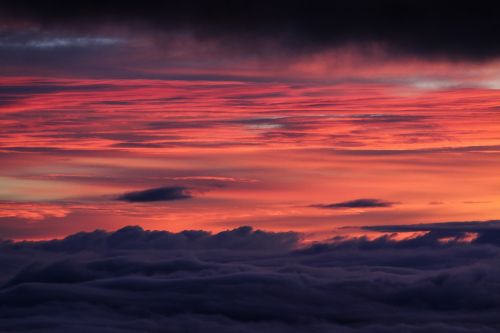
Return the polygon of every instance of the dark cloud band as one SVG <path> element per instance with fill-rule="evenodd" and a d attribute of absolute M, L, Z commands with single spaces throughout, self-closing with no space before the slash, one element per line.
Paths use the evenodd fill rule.
<path fill-rule="evenodd" d="M 382 200 L 378 199 L 357 199 L 355 200 L 335 203 L 329 204 L 322 204 L 312 205 L 311 207 L 330 209 L 338 209 L 359 208 L 378 208 L 391 207 L 397 203 Z"/>
<path fill-rule="evenodd" d="M 352 1 L 286 1 L 282 0 L 260 1 L 238 1 L 220 0 L 212 1 L 192 0 L 177 2 L 146 0 L 129 2 L 117 1 L 68 1 L 56 0 L 51 2 L 23 1 L 3 1 L 0 8 L 3 18 L 12 21 L 30 21 L 41 26 L 59 29 L 82 30 L 103 25 L 144 26 L 156 32 L 191 31 L 200 39 L 210 39 L 233 44 L 255 51 L 256 44 L 270 45 L 269 40 L 288 51 L 305 52 L 352 44 L 377 44 L 388 48 L 393 56 L 409 54 L 426 57 L 443 57 L 459 59 L 479 60 L 499 56 L 500 44 L 497 37 L 500 30 L 500 23 L 497 17 L 497 6 L 491 1 L 458 2 L 449 0 L 437 1 L 399 1 L 395 0 L 373 1 L 358 0 Z"/>
<path fill-rule="evenodd" d="M 164 187 L 149 189 L 142 191 L 137 191 L 126 193 L 118 197 L 118 200 L 129 202 L 145 202 L 168 201 L 173 201 L 177 200 L 190 199 L 191 197 L 186 188 L 177 186 L 173 186 L 171 187 Z"/>

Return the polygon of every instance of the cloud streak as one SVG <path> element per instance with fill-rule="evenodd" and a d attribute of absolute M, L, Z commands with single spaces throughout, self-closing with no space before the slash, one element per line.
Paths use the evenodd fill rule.
<path fill-rule="evenodd" d="M 186 188 L 177 186 L 172 186 L 170 187 L 166 187 L 154 188 L 141 191 L 128 192 L 118 197 L 118 200 L 129 202 L 134 203 L 132 202 L 142 203 L 147 202 L 168 201 L 172 201 L 188 199 L 193 198 L 188 192 Z"/>
<path fill-rule="evenodd" d="M 340 209 L 361 208 L 379 208 L 392 207 L 397 203 L 382 200 L 378 199 L 369 199 L 363 198 L 359 199 L 341 202 L 329 204 L 322 204 L 312 205 L 311 207 L 330 209 Z"/>

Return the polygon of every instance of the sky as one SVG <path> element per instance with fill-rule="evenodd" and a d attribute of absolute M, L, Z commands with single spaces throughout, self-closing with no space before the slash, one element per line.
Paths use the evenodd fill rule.
<path fill-rule="evenodd" d="M 53 2 L 49 5 L 24 1 L 5 1 L 0 7 L 0 239 L 33 240 L 57 238 L 80 231 L 115 230 L 130 225 L 174 232 L 190 229 L 218 232 L 243 226 L 278 232 L 294 230 L 308 240 L 325 239 L 344 234 L 356 235 L 362 226 L 397 225 L 438 222 L 494 220 L 499 217 L 500 199 L 500 57 L 495 12 L 481 1 L 462 5 L 449 2 L 409 1 L 403 6 L 396 1 L 311 2 L 307 5 L 299 1 L 238 2 L 193 0 L 177 5 L 145 0 L 139 5 L 114 2 Z"/>
<path fill-rule="evenodd" d="M 8 333 L 212 333 L 478 333 L 500 333 L 500 41 L 499 9 L 492 1 L 418 0 L 233 0 L 133 1 L 1 0 L 0 9 L 0 331 Z"/>

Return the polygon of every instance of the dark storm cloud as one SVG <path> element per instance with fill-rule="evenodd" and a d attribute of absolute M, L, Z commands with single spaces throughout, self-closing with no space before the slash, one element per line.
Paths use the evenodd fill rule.
<path fill-rule="evenodd" d="M 436 1 L 400 1 L 394 0 L 372 1 L 363 0 L 345 1 L 293 1 L 288 0 L 254 1 L 240 1 L 220 0 L 210 1 L 192 0 L 176 2 L 149 0 L 126 2 L 113 0 L 103 1 L 71 1 L 56 0 L 48 2 L 6 0 L 0 6 L 0 12 L 5 20 L 31 22 L 46 28 L 75 30 L 90 32 L 89 28 L 113 24 L 148 27 L 157 31 L 191 31 L 200 39 L 209 39 L 235 43 L 255 52 L 255 44 L 268 45 L 270 40 L 285 48 L 301 52 L 339 46 L 354 43 L 380 43 L 388 47 L 392 56 L 414 54 L 426 57 L 442 56 L 455 58 L 480 59 L 497 56 L 500 51 L 500 43 L 497 37 L 500 30 L 500 22 L 497 17 L 498 9 L 494 2 L 485 0 L 460 2 L 450 0 Z"/>
<path fill-rule="evenodd" d="M 127 227 L 112 233 L 101 231 L 74 234 L 62 240 L 14 243 L 8 241 L 0 242 L 0 330 L 4 332 L 165 332 L 166 327 L 171 332 L 295 332 L 339 332 L 343 333 L 406 332 L 497 332 L 500 328 L 499 247 L 492 244 L 465 244 L 457 240 L 444 242 L 438 237 L 430 238 L 426 235 L 406 240 L 385 236 L 372 240 L 366 238 L 342 239 L 305 248 L 297 248 L 299 235 L 292 233 L 269 233 L 244 227 L 216 234 L 199 231 L 185 231 L 175 234 L 162 231 L 145 231 L 138 227 Z"/>
<path fill-rule="evenodd" d="M 382 200 L 378 199 L 357 199 L 355 200 L 335 203 L 329 204 L 322 204 L 312 205 L 311 207 L 331 209 L 359 208 L 370 208 L 391 207 L 396 203 Z"/>
<path fill-rule="evenodd" d="M 118 197 L 118 200 L 130 202 L 147 202 L 166 201 L 170 201 L 188 199 L 193 197 L 188 193 L 186 188 L 178 186 L 172 186 L 170 187 L 166 187 L 154 188 L 141 191 L 137 191 L 126 193 Z"/>

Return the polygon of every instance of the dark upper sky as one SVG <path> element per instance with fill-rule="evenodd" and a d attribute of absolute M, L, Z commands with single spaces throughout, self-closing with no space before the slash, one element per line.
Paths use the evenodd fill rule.
<path fill-rule="evenodd" d="M 291 53 L 301 53 L 341 46 L 352 43 L 366 45 L 376 44 L 384 47 L 394 56 L 405 55 L 429 58 L 442 57 L 463 60 L 482 60 L 497 56 L 500 51 L 498 36 L 500 28 L 496 7 L 492 1 L 398 1 L 394 0 L 374 1 L 290 1 L 280 0 L 258 1 L 231 1 L 227 0 L 209 1 L 194 0 L 182 1 L 82 1 L 10 1 L 0 3 L 0 12 L 6 25 L 34 25 L 43 29 L 87 33 L 111 26 L 129 29 L 151 29 L 160 38 L 167 38 L 163 32 L 190 32 L 200 39 L 213 40 L 235 49 L 248 48 L 283 49 Z"/>

